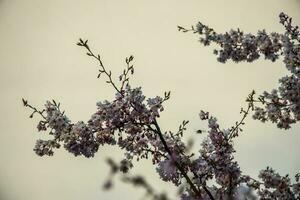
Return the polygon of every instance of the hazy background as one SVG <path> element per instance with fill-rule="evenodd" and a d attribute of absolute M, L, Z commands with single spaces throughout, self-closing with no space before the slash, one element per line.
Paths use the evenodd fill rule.
<path fill-rule="evenodd" d="M 255 32 L 259 29 L 282 32 L 283 28 L 278 22 L 278 14 L 283 11 L 294 17 L 295 24 L 300 24 L 300 0 L 294 0 L 170 0 L 80 0 L 53 0 L 49 1 L 33 0 L 0 0 L 0 82 L 1 100 L 0 111 L 1 115 L 0 126 L 0 200 L 83 200 L 139 199 L 144 192 L 118 182 L 115 190 L 108 192 L 102 192 L 102 184 L 110 170 L 104 162 L 106 157 L 122 158 L 123 153 L 116 148 L 108 147 L 101 148 L 94 158 L 75 157 L 61 149 L 55 152 L 54 157 L 38 157 L 32 150 L 37 139 L 46 137 L 36 131 L 36 124 L 39 118 L 29 119 L 29 110 L 22 107 L 21 98 L 25 98 L 41 109 L 46 100 L 53 99 L 60 101 L 69 118 L 75 121 L 81 120 L 87 121 L 96 108 L 95 103 L 100 100 L 111 99 L 114 93 L 105 83 L 103 79 L 96 79 L 98 69 L 96 63 L 85 55 L 84 50 L 75 45 L 79 37 L 89 39 L 91 47 L 101 54 L 105 64 L 116 76 L 123 70 L 125 57 L 134 54 L 136 72 L 133 80 L 133 86 L 142 86 L 146 95 L 151 96 L 159 95 L 171 89 L 172 95 L 160 120 L 163 130 L 175 130 L 183 119 L 190 119 L 187 137 L 194 136 L 200 143 L 201 137 L 193 134 L 197 129 L 207 127 L 198 118 L 199 109 L 208 110 L 216 116 L 224 127 L 228 127 L 241 118 L 239 112 L 248 93 L 254 88 L 259 92 L 277 87 L 279 78 L 288 73 L 282 62 L 273 63 L 263 60 L 250 64 L 245 63 L 235 64 L 231 62 L 220 64 L 212 53 L 213 48 L 206 48 L 198 43 L 198 36 L 191 34 L 184 34 L 177 31 L 177 24 L 188 27 L 200 20 L 221 32 L 238 27 L 247 32 Z M 293 176 L 300 168 L 299 152 L 300 128 L 299 124 L 288 131 L 278 130 L 273 124 L 264 124 L 248 119 L 244 134 L 236 140 L 237 153 L 236 158 L 244 172 L 256 176 L 259 170 L 270 165 L 283 174 L 289 173 Z M 144 161 L 137 164 L 134 173 L 147 175 L 148 180 L 158 189 L 173 193 L 174 187 L 170 184 L 165 184 L 159 179 L 150 161 Z"/>

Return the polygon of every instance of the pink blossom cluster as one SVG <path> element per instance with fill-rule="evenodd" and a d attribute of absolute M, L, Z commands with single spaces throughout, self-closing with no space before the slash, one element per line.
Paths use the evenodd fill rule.
<path fill-rule="evenodd" d="M 230 31 L 223 34 L 216 33 L 213 29 L 199 22 L 195 28 L 188 29 L 178 26 L 179 31 L 186 32 L 190 31 L 194 33 L 200 34 L 200 42 L 206 46 L 214 43 L 220 46 L 220 50 L 215 49 L 214 52 L 217 56 L 217 60 L 222 63 L 224 63 L 231 60 L 237 63 L 242 61 L 251 62 L 263 56 L 266 60 L 277 61 L 281 56 L 286 67 L 290 72 L 290 75 L 283 77 L 279 80 L 279 88 L 275 89 L 270 92 L 265 92 L 256 100 L 263 105 L 261 106 L 256 106 L 253 118 L 263 122 L 270 121 L 277 124 L 278 128 L 289 129 L 291 125 L 300 120 L 300 100 L 299 96 L 300 92 L 300 35 L 298 26 L 292 26 L 292 18 L 281 12 L 279 16 L 279 21 L 285 28 L 285 33 L 268 33 L 264 30 L 259 31 L 256 35 L 249 33 L 245 33 L 239 29 Z"/>
<path fill-rule="evenodd" d="M 97 102 L 97 111 L 92 115 L 90 120 L 86 123 L 82 121 L 73 124 L 60 109 L 60 106 L 54 100 L 53 102 L 47 101 L 43 114 L 43 119 L 39 122 L 37 127 L 38 131 L 46 131 L 50 129 L 50 135 L 54 135 L 54 139 L 46 141 L 39 140 L 36 145 L 35 150 L 38 155 L 53 155 L 53 148 L 59 148 L 62 143 L 66 150 L 75 155 L 83 155 L 86 157 L 91 157 L 97 152 L 100 145 L 108 144 L 113 145 L 117 144 L 123 149 L 125 149 L 134 156 L 142 157 L 147 155 L 147 151 L 151 146 L 157 148 L 153 150 L 158 160 L 161 149 L 157 143 L 157 137 L 149 127 L 158 116 L 159 118 L 159 112 L 163 110 L 162 104 L 164 99 L 160 97 L 150 98 L 146 101 L 140 87 L 132 89 L 127 85 L 121 94 L 117 93 L 114 101 Z"/>

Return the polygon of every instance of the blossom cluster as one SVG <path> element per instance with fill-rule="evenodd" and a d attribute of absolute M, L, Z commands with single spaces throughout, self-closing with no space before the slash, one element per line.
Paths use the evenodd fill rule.
<path fill-rule="evenodd" d="M 216 33 L 213 29 L 199 22 L 196 26 L 196 28 L 186 29 L 182 27 L 178 27 L 179 31 L 187 32 L 191 31 L 194 33 L 200 34 L 200 42 L 206 46 L 214 43 L 221 47 L 219 50 L 215 49 L 213 53 L 217 55 L 217 60 L 223 64 L 229 60 L 236 62 L 240 62 L 244 61 L 248 62 L 252 62 L 263 56 L 268 60 L 275 61 L 282 57 L 285 65 L 291 74 L 280 79 L 279 80 L 279 88 L 269 92 L 264 92 L 257 101 L 263 105 L 261 106 L 256 106 L 253 118 L 260 120 L 263 122 L 270 121 L 277 124 L 278 128 L 289 129 L 291 125 L 300 120 L 300 103 L 299 99 L 300 89 L 300 34 L 297 26 L 292 26 L 292 18 L 283 13 L 280 13 L 279 17 L 279 21 L 285 28 L 285 33 L 268 33 L 264 30 L 259 31 L 256 35 L 249 33 L 245 33 L 239 29 L 230 31 L 223 34 Z"/>
<path fill-rule="evenodd" d="M 52 149 L 60 147 L 61 142 L 67 151 L 76 155 L 83 155 L 91 158 L 98 149 L 100 145 L 108 144 L 113 145 L 117 144 L 133 154 L 139 156 L 143 154 L 151 144 L 155 145 L 157 141 L 153 131 L 148 128 L 155 119 L 159 116 L 159 112 L 163 109 L 162 104 L 164 99 L 160 97 L 151 98 L 145 101 L 145 97 L 142 93 L 141 88 L 137 88 L 131 89 L 129 85 L 124 89 L 121 96 L 118 92 L 114 101 L 97 102 L 97 111 L 92 115 L 90 120 L 86 123 L 82 121 L 73 124 L 66 115 L 60 110 L 60 106 L 54 102 L 47 101 L 43 114 L 43 119 L 38 123 L 37 127 L 38 131 L 46 131 L 50 129 L 50 135 L 54 136 L 54 140 L 45 141 L 39 140 L 36 145 L 35 150 L 38 155 L 53 155 Z M 117 133 L 119 137 L 116 137 Z M 162 149 L 158 147 L 156 149 Z"/>
<path fill-rule="evenodd" d="M 263 187 L 260 191 L 259 189 L 258 195 L 263 199 L 288 199 L 292 200 L 295 199 L 295 200 L 300 198 L 300 195 L 299 190 L 300 184 L 299 182 L 292 184 L 288 175 L 282 177 L 271 168 L 267 168 L 267 169 L 261 171 L 259 175 L 259 178 L 261 178 L 263 182 L 264 188 Z"/>

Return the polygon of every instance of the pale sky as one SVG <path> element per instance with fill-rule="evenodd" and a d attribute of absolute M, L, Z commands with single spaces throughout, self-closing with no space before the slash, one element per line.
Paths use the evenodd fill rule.
<path fill-rule="evenodd" d="M 0 77 L 1 101 L 0 110 L 2 117 L 0 124 L 1 131 L 0 150 L 0 200 L 107 200 L 124 199 L 136 200 L 142 198 L 143 192 L 119 182 L 114 190 L 105 193 L 101 188 L 109 170 L 104 161 L 106 157 L 121 158 L 123 153 L 114 147 L 106 146 L 100 149 L 94 158 L 75 157 L 62 149 L 56 151 L 53 157 L 38 157 L 32 150 L 37 138 L 47 138 L 36 130 L 36 125 L 39 118 L 29 119 L 29 110 L 22 107 L 21 98 L 25 98 L 41 109 L 46 100 L 54 99 L 60 102 L 70 119 L 75 122 L 80 120 L 87 121 L 96 108 L 96 102 L 112 98 L 114 92 L 104 81 L 96 78 L 98 69 L 96 63 L 85 55 L 84 51 L 75 45 L 79 37 L 89 39 L 91 47 L 101 54 L 105 64 L 116 76 L 123 71 L 125 56 L 135 55 L 135 75 L 132 81 L 132 86 L 142 86 L 145 94 L 150 97 L 160 95 L 165 91 L 172 90 L 172 95 L 159 121 L 164 130 L 176 130 L 182 120 L 191 120 L 185 137 L 194 137 L 200 144 L 201 136 L 193 134 L 197 129 L 206 127 L 205 123 L 199 121 L 198 114 L 201 109 L 207 110 L 216 116 L 226 129 L 240 119 L 239 113 L 240 107 L 245 105 L 245 98 L 254 88 L 258 93 L 277 87 L 279 78 L 288 73 L 281 61 L 274 63 L 262 60 L 252 63 L 235 63 L 219 64 L 212 53 L 213 47 L 203 47 L 198 41 L 198 36 L 191 34 L 184 34 L 177 31 L 177 25 L 188 26 L 193 25 L 200 21 L 214 28 L 221 33 L 237 27 L 245 31 L 254 33 L 265 28 L 268 32 L 277 31 L 282 32 L 283 28 L 278 22 L 278 14 L 283 11 L 293 17 L 295 24 L 300 24 L 300 0 L 292 0 L 150 0 L 53 0 L 49 1 L 35 0 L 0 0 Z M 294 125 L 290 131 L 278 130 L 274 124 L 263 124 L 250 118 L 246 122 L 243 135 L 236 140 L 236 158 L 244 172 L 256 177 L 259 171 L 267 166 L 271 166 L 280 173 L 293 175 L 300 170 L 299 150 L 300 125 Z M 174 187 L 161 181 L 150 161 L 135 163 L 134 173 L 145 175 L 155 188 L 173 193 Z"/>

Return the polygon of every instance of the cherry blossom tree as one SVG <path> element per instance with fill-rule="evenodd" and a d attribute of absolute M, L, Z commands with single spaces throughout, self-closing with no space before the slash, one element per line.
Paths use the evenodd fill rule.
<path fill-rule="evenodd" d="M 89 56 L 98 63 L 98 78 L 104 77 L 115 93 L 114 99 L 97 102 L 97 109 L 88 121 L 72 122 L 61 108 L 61 104 L 53 100 L 46 102 L 44 109 L 40 110 L 30 104 L 27 100 L 23 99 L 24 106 L 32 109 L 31 118 L 37 113 L 41 119 L 37 126 L 38 131 L 48 132 L 53 138 L 49 140 L 38 140 L 34 148 L 37 155 L 42 156 L 52 156 L 55 150 L 62 146 L 69 152 L 77 156 L 93 157 L 102 145 L 115 145 L 124 150 L 124 158 L 119 164 L 111 159 L 107 161 L 111 168 L 110 176 L 104 185 L 107 189 L 111 187 L 113 177 L 121 171 L 123 182 L 144 188 L 150 198 L 160 200 L 169 199 L 165 193 L 157 193 L 143 177 L 130 175 L 130 170 L 133 166 L 132 160 L 151 159 L 161 179 L 178 187 L 179 198 L 183 200 L 208 200 L 261 199 L 267 200 L 276 199 L 292 200 L 300 199 L 300 174 L 296 174 L 294 179 L 288 175 L 282 176 L 270 167 L 261 170 L 256 178 L 243 173 L 234 157 L 234 142 L 241 134 L 245 119 L 251 112 L 254 119 L 264 122 L 273 122 L 281 129 L 288 129 L 300 120 L 300 37 L 298 27 L 292 25 L 292 18 L 283 13 L 278 16 L 285 29 L 284 33 L 268 33 L 264 30 L 260 31 L 255 35 L 244 32 L 238 29 L 221 34 L 216 33 L 213 29 L 199 22 L 196 26 L 189 29 L 178 26 L 179 31 L 200 34 L 200 42 L 206 46 L 214 43 L 219 45 L 219 49 L 214 50 L 218 61 L 224 63 L 229 60 L 236 62 L 253 62 L 262 56 L 266 59 L 276 62 L 281 56 L 286 67 L 290 72 L 290 76 L 282 77 L 279 81 L 279 87 L 269 92 L 265 92 L 257 97 L 253 90 L 246 99 L 248 106 L 241 109 L 241 118 L 231 127 L 220 127 L 217 118 L 206 111 L 200 111 L 199 118 L 208 124 L 206 131 L 198 130 L 198 134 L 207 134 L 198 152 L 192 154 L 190 145 L 183 140 L 183 135 L 189 122 L 185 119 L 176 132 L 162 130 L 158 121 L 164 108 L 164 102 L 170 99 L 171 93 L 166 91 L 162 96 L 150 97 L 144 97 L 141 87 L 133 87 L 130 83 L 130 78 L 134 74 L 133 55 L 125 59 L 126 67 L 121 75 L 115 78 L 111 72 L 103 63 L 101 56 L 92 50 L 87 40 L 80 39 L 77 45 L 83 48 Z"/>

